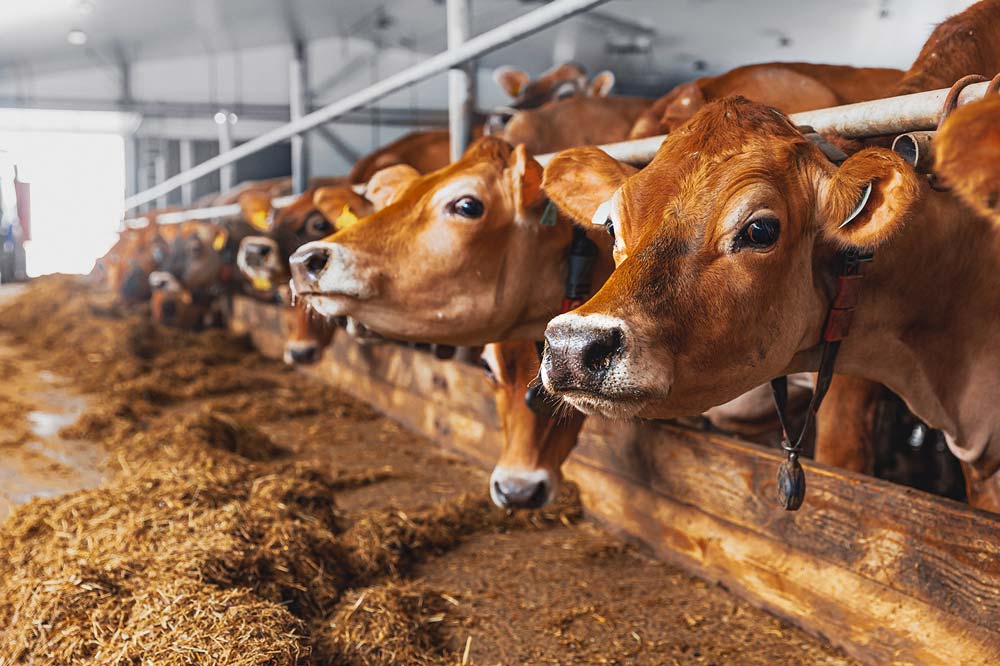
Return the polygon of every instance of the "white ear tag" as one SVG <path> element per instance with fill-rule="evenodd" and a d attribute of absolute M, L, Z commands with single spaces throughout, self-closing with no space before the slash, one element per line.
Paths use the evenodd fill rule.
<path fill-rule="evenodd" d="M 856 207 L 838 227 L 838 229 L 843 228 L 859 215 L 869 201 L 873 188 L 873 183 L 869 182 L 866 186 Z"/>
<path fill-rule="evenodd" d="M 599 205 L 592 218 L 591 223 L 595 225 L 604 226 L 609 218 L 611 211 L 611 200 L 608 200 Z"/>

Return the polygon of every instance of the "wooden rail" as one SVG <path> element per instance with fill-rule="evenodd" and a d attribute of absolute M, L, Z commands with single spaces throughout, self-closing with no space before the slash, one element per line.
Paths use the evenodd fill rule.
<path fill-rule="evenodd" d="M 564 467 L 565 475 L 579 484 L 587 512 L 616 533 L 651 546 L 661 557 L 724 587 L 870 664 L 1000 664 L 1000 516 L 880 480 L 806 462 L 809 490 L 805 506 L 797 514 L 780 511 L 774 502 L 777 452 L 755 445 L 657 422 L 588 419 L 577 448 Z M 396 345 L 362 347 L 341 334 L 311 373 L 365 401 L 407 427 L 486 465 L 493 465 L 500 448 L 500 434 L 491 394 L 479 369 Z M 285 331 L 276 307 L 238 297 L 234 306 L 233 330 L 250 333 L 263 353 L 280 357 Z"/>

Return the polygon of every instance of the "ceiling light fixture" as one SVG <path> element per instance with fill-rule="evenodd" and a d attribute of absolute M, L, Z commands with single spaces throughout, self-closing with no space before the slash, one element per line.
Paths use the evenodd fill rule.
<path fill-rule="evenodd" d="M 83 30 L 74 28 L 70 30 L 66 35 L 66 39 L 68 43 L 74 46 L 82 46 L 86 44 L 88 40 L 88 35 Z"/>

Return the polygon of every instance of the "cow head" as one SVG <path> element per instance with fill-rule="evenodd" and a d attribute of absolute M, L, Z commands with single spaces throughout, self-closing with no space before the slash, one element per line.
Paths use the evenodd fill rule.
<path fill-rule="evenodd" d="M 423 177 L 403 164 L 377 173 L 369 183 L 367 194 L 378 211 L 322 242 L 303 245 L 292 257 L 293 288 L 315 309 L 326 317 L 351 316 L 388 337 L 445 344 L 475 344 L 517 336 L 517 327 L 531 325 L 538 332 L 560 304 L 566 250 L 572 234 L 570 222 L 550 214 L 551 226 L 541 224 L 546 203 L 540 187 L 542 169 L 522 146 L 514 149 L 498 139 L 487 137 L 475 143 L 457 163 Z"/>
<path fill-rule="evenodd" d="M 535 343 L 528 340 L 488 344 L 482 353 L 482 362 L 491 383 L 504 436 L 503 449 L 499 460 L 490 478 L 490 494 L 495 504 L 503 508 L 538 508 L 550 502 L 556 495 L 562 478 L 561 466 L 575 446 L 585 416 L 574 410 L 560 410 L 557 399 L 547 396 L 541 386 L 533 383 L 539 368 L 539 355 Z"/>
<path fill-rule="evenodd" d="M 586 72 L 583 67 L 574 63 L 565 63 L 548 70 L 533 82 L 527 72 L 513 67 L 505 66 L 497 68 L 493 75 L 494 80 L 511 99 L 509 104 L 494 109 L 489 115 L 485 124 L 485 132 L 490 135 L 496 135 L 502 132 L 505 125 L 517 111 L 539 107 L 548 102 L 584 93 L 587 88 Z"/>
<path fill-rule="evenodd" d="M 638 414 L 663 417 L 700 413 L 792 369 L 815 368 L 819 338 L 829 304 L 837 249 L 873 248 L 887 242 L 908 218 L 922 192 L 913 170 L 889 150 L 869 149 L 854 154 L 838 169 L 779 112 L 737 97 L 710 103 L 680 130 L 669 135 L 649 167 L 624 178 L 607 156 L 592 150 L 567 150 L 546 166 L 546 193 L 574 216 L 608 226 L 614 232 L 617 268 L 599 292 L 583 306 L 548 323 L 542 376 L 546 389 L 586 412 L 624 417 Z M 592 187 L 579 188 L 580 173 L 590 171 Z M 865 204 L 851 217 L 869 183 L 873 189 Z"/>
<path fill-rule="evenodd" d="M 595 145 L 622 140 L 627 136 L 641 110 L 634 107 L 639 100 L 632 98 L 608 97 L 614 83 L 614 75 L 610 72 L 601 72 L 579 93 L 556 98 L 540 106 L 517 111 L 508 119 L 502 130 L 492 133 L 513 145 L 524 144 L 530 153 L 537 154 L 583 145 Z"/>
<path fill-rule="evenodd" d="M 305 243 L 325 238 L 335 231 L 345 228 L 371 212 L 371 204 L 348 185 L 337 185 L 310 189 L 287 206 L 275 211 L 271 206 L 270 198 L 253 195 L 242 196 L 240 202 L 244 217 L 261 233 L 246 237 L 241 243 L 237 259 L 240 270 L 256 290 L 269 291 L 287 284 L 290 277 L 288 261 L 291 254 Z"/>
<path fill-rule="evenodd" d="M 148 280 L 150 274 L 164 265 L 167 255 L 168 232 L 172 227 L 157 225 L 155 212 L 146 216 L 147 222 L 144 226 L 124 229 L 121 233 L 118 241 L 103 259 L 107 283 L 126 303 L 133 303 L 148 300 L 150 296 Z"/>

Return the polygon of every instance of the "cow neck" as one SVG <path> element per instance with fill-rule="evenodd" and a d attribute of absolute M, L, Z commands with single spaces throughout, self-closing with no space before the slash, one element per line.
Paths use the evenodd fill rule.
<path fill-rule="evenodd" d="M 1000 416 L 996 411 L 1000 365 L 1000 350 L 995 343 L 1000 336 L 1000 291 L 996 287 L 996 275 L 1000 274 L 1000 229 L 966 209 L 953 195 L 926 190 L 919 210 L 906 227 L 879 252 L 878 260 L 871 265 L 857 310 L 854 334 L 844 342 L 839 363 L 842 371 L 883 383 L 903 398 L 914 413 L 933 427 L 942 430 L 954 455 L 984 476 L 994 473 L 1000 463 Z"/>
<path fill-rule="evenodd" d="M 579 228 L 596 247 L 597 253 L 591 267 L 589 293 L 581 297 L 584 301 L 598 291 L 607 279 L 614 267 L 610 238 L 604 229 L 593 225 L 577 226 L 560 213 L 553 226 L 541 226 L 538 220 L 532 220 L 533 224 L 540 225 L 536 243 L 541 247 L 534 254 L 537 264 L 534 268 L 535 285 L 515 326 L 505 332 L 497 339 L 542 339 L 548 322 L 563 311 L 567 297 L 567 279 L 569 272 L 570 254 L 574 236 L 579 237 Z"/>
<path fill-rule="evenodd" d="M 799 461 L 803 446 L 815 428 L 818 410 L 830 386 L 842 341 L 849 335 L 861 288 L 865 264 L 873 259 L 874 253 L 842 248 L 836 252 L 834 285 L 823 327 L 819 337 L 819 362 L 815 386 L 798 436 L 792 436 L 788 411 L 788 375 L 778 376 L 770 382 L 782 436 L 781 446 L 787 456 L 779 466 L 776 485 L 779 505 L 787 511 L 798 510 L 804 500 L 806 485 L 804 471 Z M 798 128 L 805 138 L 818 148 L 837 167 L 846 160 L 847 155 L 808 126 Z M 855 208 L 839 225 L 844 226 L 857 216 L 868 202 L 873 187 L 870 182 L 863 191 Z"/>

